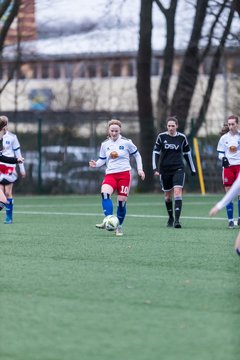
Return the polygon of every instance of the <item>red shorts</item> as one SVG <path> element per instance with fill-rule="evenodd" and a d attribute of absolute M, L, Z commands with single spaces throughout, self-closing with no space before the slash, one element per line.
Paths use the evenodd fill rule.
<path fill-rule="evenodd" d="M 223 185 L 226 186 L 232 186 L 232 185 L 237 178 L 240 172 L 240 165 L 232 165 L 227 168 L 223 168 Z"/>
<path fill-rule="evenodd" d="M 117 190 L 117 194 L 120 195 L 124 196 L 128 196 L 130 190 L 131 178 L 131 172 L 129 171 L 125 171 L 123 172 L 116 173 L 110 174 L 106 174 L 102 183 L 102 185 L 105 184 L 110 185 L 113 189 L 114 191 Z"/>
<path fill-rule="evenodd" d="M 10 174 L 14 172 L 15 170 L 15 168 L 13 167 L 2 164 L 0 164 L 0 173 L 5 174 Z"/>

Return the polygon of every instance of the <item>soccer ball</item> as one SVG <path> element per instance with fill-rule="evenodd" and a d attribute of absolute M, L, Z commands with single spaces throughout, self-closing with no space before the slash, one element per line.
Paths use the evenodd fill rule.
<path fill-rule="evenodd" d="M 105 226 L 106 230 L 111 231 L 112 231 L 116 230 L 119 224 L 119 221 L 117 217 L 113 215 L 110 215 L 105 218 Z"/>

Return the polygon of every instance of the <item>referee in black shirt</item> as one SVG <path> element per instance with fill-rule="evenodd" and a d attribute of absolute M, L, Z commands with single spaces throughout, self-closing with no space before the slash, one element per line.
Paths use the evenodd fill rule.
<path fill-rule="evenodd" d="M 196 175 L 195 167 L 192 159 L 191 152 L 186 136 L 184 134 L 177 131 L 178 125 L 178 119 L 172 116 L 166 120 L 167 127 L 167 131 L 158 134 L 153 151 L 152 159 L 152 163 L 154 175 L 160 176 L 160 181 L 164 192 L 165 202 L 169 218 L 167 224 L 168 227 L 181 228 L 181 225 L 179 221 L 182 207 L 182 194 L 185 178 L 185 171 L 183 157 L 184 157 L 191 171 L 191 175 Z M 173 196 L 175 204 L 173 214 Z"/>

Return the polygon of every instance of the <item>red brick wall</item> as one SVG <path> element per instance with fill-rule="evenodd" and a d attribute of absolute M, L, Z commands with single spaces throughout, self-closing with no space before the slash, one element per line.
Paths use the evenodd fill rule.
<path fill-rule="evenodd" d="M 21 3 L 19 12 L 18 16 L 14 21 L 8 33 L 8 35 L 5 44 L 12 44 L 17 42 L 18 35 L 21 41 L 27 41 L 36 39 L 36 34 L 35 11 L 35 1 L 33 0 L 21 0 Z M 19 31 L 19 36 L 18 34 Z"/>

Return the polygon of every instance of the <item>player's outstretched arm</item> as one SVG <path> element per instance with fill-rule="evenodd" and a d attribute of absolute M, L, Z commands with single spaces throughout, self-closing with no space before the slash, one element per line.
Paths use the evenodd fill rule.
<path fill-rule="evenodd" d="M 209 216 L 213 216 L 216 215 L 219 210 L 217 207 L 218 206 L 214 206 L 211 210 L 210 209 Z"/>

